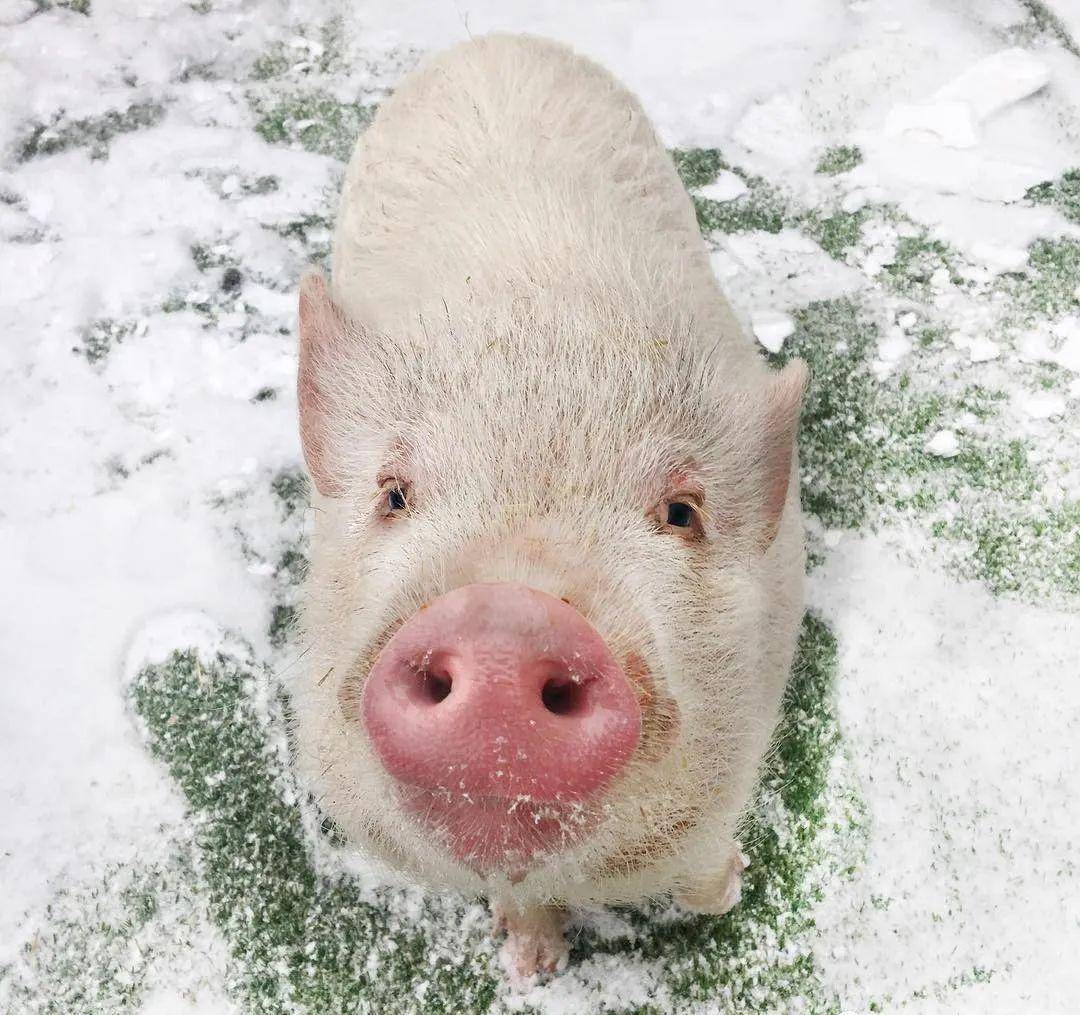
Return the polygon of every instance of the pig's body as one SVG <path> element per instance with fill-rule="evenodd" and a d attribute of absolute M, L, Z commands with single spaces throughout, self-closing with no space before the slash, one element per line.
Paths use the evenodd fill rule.
<path fill-rule="evenodd" d="M 803 378 L 799 368 L 772 375 L 741 333 L 713 276 L 689 199 L 636 99 L 603 70 L 553 42 L 489 36 L 438 56 L 405 81 L 361 139 L 348 169 L 335 239 L 330 302 L 316 280 L 301 294 L 301 424 L 307 459 L 318 489 L 306 620 L 311 668 L 296 690 L 299 762 L 324 806 L 347 836 L 429 884 L 496 896 L 508 914 L 511 960 L 520 973 L 558 959 L 559 921 L 545 907 L 643 898 L 671 891 L 704 910 L 725 910 L 738 883 L 736 829 L 775 723 L 802 612 L 803 551 L 792 442 Z M 640 734 L 620 741 L 622 754 L 573 798 L 587 818 L 557 849 L 483 863 L 401 803 L 386 745 L 386 709 L 375 732 L 364 693 L 374 661 L 392 656 L 393 635 L 420 607 L 457 589 L 496 589 L 505 582 L 523 602 L 564 600 L 604 640 L 640 706 Z M 690 526 L 671 504 L 693 502 Z"/>

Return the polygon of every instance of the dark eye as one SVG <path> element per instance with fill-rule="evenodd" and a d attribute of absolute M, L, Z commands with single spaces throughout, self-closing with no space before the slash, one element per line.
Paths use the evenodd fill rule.
<path fill-rule="evenodd" d="M 395 486 L 389 489 L 387 496 L 387 504 L 389 511 L 395 512 L 407 509 L 407 499 L 406 494 L 403 488 Z"/>
<path fill-rule="evenodd" d="M 689 503 L 675 501 L 668 504 L 667 509 L 666 520 L 667 524 L 676 527 L 688 527 L 692 525 L 694 518 L 694 509 Z"/>

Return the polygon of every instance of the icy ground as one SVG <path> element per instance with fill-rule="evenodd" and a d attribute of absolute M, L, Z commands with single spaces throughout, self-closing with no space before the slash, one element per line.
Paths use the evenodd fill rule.
<path fill-rule="evenodd" d="M 1080 997 L 1080 622 L 1080 4 L 1075 0 L 782 0 L 569 2 L 287 3 L 270 0 L 0 0 L 0 618 L 0 1011 L 17 1013 L 365 1011 L 1070 1013 Z M 695 197 L 718 272 L 749 332 L 773 358 L 804 355 L 814 374 L 801 441 L 812 554 L 809 619 L 783 741 L 748 828 L 751 891 L 726 920 L 689 919 L 666 907 L 581 915 L 569 972 L 520 996 L 501 986 L 482 907 L 467 900 L 426 898 L 353 861 L 294 797 L 283 755 L 278 679 L 298 660 L 288 629 L 304 551 L 305 498 L 294 419 L 294 300 L 300 270 L 325 258 L 342 162 L 381 99 L 425 51 L 497 27 L 560 37 L 608 64 L 643 97 Z"/>

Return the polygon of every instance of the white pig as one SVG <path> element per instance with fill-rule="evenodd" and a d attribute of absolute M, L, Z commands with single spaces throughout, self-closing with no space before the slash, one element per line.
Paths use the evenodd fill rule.
<path fill-rule="evenodd" d="M 606 71 L 557 43 L 530 37 L 490 36 L 433 57 L 404 81 L 357 144 L 344 182 L 329 287 L 317 273 L 303 279 L 299 300 L 299 417 L 305 459 L 314 485 L 314 531 L 304 614 L 309 666 L 294 692 L 299 767 L 325 810 L 349 839 L 427 885 L 488 896 L 506 937 L 502 955 L 513 976 L 561 967 L 567 906 L 641 900 L 671 892 L 690 909 L 722 914 L 737 901 L 742 868 L 737 831 L 774 729 L 802 615 L 804 559 L 794 444 L 806 371 L 801 361 L 772 373 L 744 336 L 715 280 L 690 200 L 638 101 Z"/>

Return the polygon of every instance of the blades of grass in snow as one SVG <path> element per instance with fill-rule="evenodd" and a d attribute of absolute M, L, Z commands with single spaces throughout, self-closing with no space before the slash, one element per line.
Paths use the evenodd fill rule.
<path fill-rule="evenodd" d="M 164 117 L 165 107 L 158 102 L 148 101 L 134 104 L 122 110 L 110 110 L 100 116 L 69 120 L 60 112 L 48 123 L 38 123 L 31 126 L 22 140 L 17 145 L 20 158 L 24 161 L 65 151 L 74 147 L 88 147 L 92 158 L 107 158 L 109 144 L 115 136 L 155 126 Z"/>
<path fill-rule="evenodd" d="M 98 882 L 66 888 L 54 897 L 39 928 L 31 935 L 14 967 L 0 973 L 0 1010 L 27 1015 L 112 1015 L 137 1010 L 146 991 L 153 985 L 155 973 L 168 966 L 173 974 L 189 965 L 192 955 L 204 950 L 199 940 L 205 932 L 202 909 L 198 902 L 198 880 L 187 843 L 175 843 L 168 858 L 159 862 L 109 866 Z"/>
<path fill-rule="evenodd" d="M 824 175 L 838 175 L 849 171 L 861 163 L 863 159 L 862 151 L 856 146 L 852 145 L 842 145 L 828 148 L 822 155 L 814 171 Z"/>

